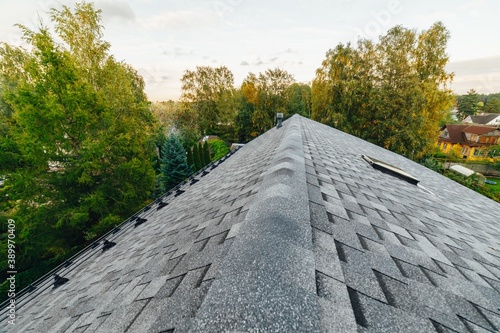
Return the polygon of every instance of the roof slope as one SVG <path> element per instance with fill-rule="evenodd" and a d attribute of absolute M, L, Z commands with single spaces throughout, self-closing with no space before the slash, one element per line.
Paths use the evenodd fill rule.
<path fill-rule="evenodd" d="M 485 114 L 477 115 L 472 115 L 470 116 L 472 121 L 472 123 L 479 124 L 487 124 L 493 120 L 500 116 L 500 114 L 490 113 L 483 113 Z"/>
<path fill-rule="evenodd" d="M 488 145 L 488 143 L 480 143 L 473 141 L 467 140 L 465 133 L 468 133 L 480 135 L 484 135 L 489 133 L 493 133 L 490 135 L 495 135 L 495 131 L 499 128 L 495 126 L 478 125 L 456 124 L 446 124 L 445 127 L 448 133 L 448 137 L 442 136 L 442 134 L 439 138 L 444 141 L 449 141 L 454 144 L 457 143 L 475 144 Z"/>
<path fill-rule="evenodd" d="M 103 253 L 99 247 L 87 261 L 75 262 L 73 270 L 60 273 L 70 281 L 55 289 L 46 288 L 34 299 L 18 310 L 17 325 L 8 329 L 14 332 L 202 332 L 224 331 L 309 332 L 492 332 L 500 330 L 500 205 L 410 160 L 337 130 L 295 115 L 279 129 L 274 128 L 248 144 L 193 185 L 185 184 L 182 195 L 169 198 L 169 205 L 159 210 L 154 206 L 142 214 L 148 222 L 115 235 L 117 245 Z M 416 186 L 371 167 L 360 155 L 368 155 L 400 168 L 422 180 Z"/>

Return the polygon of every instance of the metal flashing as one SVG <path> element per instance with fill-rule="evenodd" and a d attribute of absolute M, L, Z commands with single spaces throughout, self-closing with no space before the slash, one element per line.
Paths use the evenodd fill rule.
<path fill-rule="evenodd" d="M 420 180 L 403 170 L 390 164 L 366 155 L 361 155 L 363 159 L 369 163 L 372 167 L 385 173 L 406 181 L 411 184 L 416 185 L 420 182 Z"/>

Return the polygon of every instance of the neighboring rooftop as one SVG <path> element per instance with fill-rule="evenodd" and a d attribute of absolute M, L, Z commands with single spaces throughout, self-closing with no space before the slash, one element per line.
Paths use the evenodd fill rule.
<path fill-rule="evenodd" d="M 500 204 L 493 201 L 401 156 L 340 131 L 296 115 L 283 123 L 283 127 L 272 129 L 244 146 L 214 170 L 183 185 L 182 190 L 166 197 L 169 205 L 159 208 L 157 202 L 139 216 L 148 220 L 134 228 L 125 226 L 110 239 L 117 244 L 104 252 L 100 246 L 58 273 L 70 281 L 58 287 L 40 287 L 31 294 L 35 297 L 18 309 L 16 325 L 11 327 L 3 320 L 1 328 L 16 332 L 328 332 L 494 332 L 500 331 Z M 418 178 L 418 186 L 373 167 L 361 155 L 366 155 Z"/>
<path fill-rule="evenodd" d="M 475 134 L 476 136 L 486 136 L 494 138 L 500 137 L 500 127 L 498 126 L 475 125 L 459 124 L 447 124 L 443 126 L 439 138 L 440 140 L 445 141 L 451 142 L 453 144 L 459 143 L 460 144 L 466 144 L 470 146 L 489 146 L 495 144 L 494 142 L 485 142 L 481 141 L 479 137 L 476 137 L 473 141 L 471 134 Z"/>
<path fill-rule="evenodd" d="M 462 122 L 464 123 L 473 124 L 494 125 L 500 125 L 500 114 L 494 113 L 484 113 L 482 114 L 476 115 L 472 115 L 465 118 Z"/>

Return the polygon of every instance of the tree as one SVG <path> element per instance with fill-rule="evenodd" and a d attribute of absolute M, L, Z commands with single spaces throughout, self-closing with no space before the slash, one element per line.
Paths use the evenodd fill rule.
<path fill-rule="evenodd" d="M 48 28 L 42 25 L 35 32 L 19 25 L 29 49 L 4 44 L 0 46 L 0 84 L 2 88 L 2 111 L 0 123 L 6 137 L 0 140 L 8 163 L 0 163 L 0 175 L 6 175 L 5 185 L 0 191 L 0 197 L 8 195 L 17 227 L 19 245 L 18 268 L 23 271 L 43 259 L 64 257 L 71 249 L 106 231 L 141 207 L 148 199 L 154 183 L 154 171 L 150 158 L 155 155 L 154 137 L 157 127 L 149 109 L 143 80 L 131 66 L 115 60 L 109 53 L 110 44 L 103 41 L 100 11 L 94 9 L 92 3 L 77 3 L 73 11 L 64 5 L 61 10 L 52 9 L 51 16 L 56 35 Z"/>
<path fill-rule="evenodd" d="M 203 156 L 204 166 L 208 165 L 210 162 L 210 153 L 209 149 L 208 140 L 205 140 L 203 144 Z"/>
<path fill-rule="evenodd" d="M 483 111 L 487 113 L 500 113 L 500 98 L 496 97 L 488 97 L 486 101 L 486 103 L 483 108 Z"/>
<path fill-rule="evenodd" d="M 254 137 L 261 133 L 265 132 L 273 126 L 275 117 L 278 112 L 287 114 L 287 90 L 294 80 L 292 75 L 284 70 L 277 68 L 264 71 L 257 76 L 250 72 L 243 82 L 241 89 L 244 97 L 243 104 L 244 112 L 238 115 L 239 119 L 245 120 L 249 113 L 253 129 L 252 136 Z M 249 107 L 248 102 L 254 107 Z"/>
<path fill-rule="evenodd" d="M 186 152 L 179 139 L 175 134 L 171 134 L 167 139 L 162 147 L 163 155 L 161 168 L 161 172 L 163 180 L 163 190 L 167 191 L 174 187 L 192 174 L 192 171 L 187 162 Z"/>
<path fill-rule="evenodd" d="M 194 170 L 194 160 L 193 153 L 191 148 L 188 148 L 187 151 L 187 163 L 191 170 Z"/>
<path fill-rule="evenodd" d="M 193 151 L 194 167 L 195 171 L 197 171 L 201 169 L 203 167 L 200 153 L 198 144 L 196 142 L 193 147 Z"/>
<path fill-rule="evenodd" d="M 356 47 L 341 44 L 327 53 L 326 58 L 318 70 L 312 86 L 312 118 L 328 124 L 411 158 L 419 158 L 433 146 L 436 128 L 453 102 L 453 96 L 447 87 L 453 76 L 445 71 L 445 66 L 448 60 L 445 50 L 449 34 L 441 23 L 436 23 L 430 29 L 420 33 L 398 26 L 391 29 L 376 43 L 366 40 L 359 40 Z"/>
<path fill-rule="evenodd" d="M 230 149 L 225 142 L 219 139 L 209 140 L 209 145 L 213 153 L 212 161 L 216 161 L 225 156 L 230 150 Z"/>
<path fill-rule="evenodd" d="M 461 119 L 463 119 L 470 115 L 475 115 L 479 108 L 479 98 L 478 94 L 474 89 L 470 89 L 467 94 L 460 97 L 457 101 L 457 106 L 459 115 Z"/>
<path fill-rule="evenodd" d="M 311 92 L 311 88 L 309 85 L 301 83 L 292 83 L 287 89 L 286 94 L 287 104 L 287 108 L 286 115 L 291 116 L 295 114 L 299 114 L 305 117 L 311 117 L 311 103 L 312 99 Z"/>
<path fill-rule="evenodd" d="M 188 107 L 192 109 L 196 117 L 199 131 L 202 135 L 209 134 L 213 134 L 221 123 L 225 124 L 229 121 L 233 120 L 236 111 L 232 106 L 231 102 L 234 91 L 234 78 L 232 72 L 225 66 L 214 68 L 207 66 L 197 66 L 195 71 L 186 70 L 181 78 L 182 86 L 182 92 L 181 99 Z"/>

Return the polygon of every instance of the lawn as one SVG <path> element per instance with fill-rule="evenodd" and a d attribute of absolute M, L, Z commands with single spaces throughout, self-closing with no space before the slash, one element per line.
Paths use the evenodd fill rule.
<path fill-rule="evenodd" d="M 493 178 L 487 177 L 488 180 L 491 180 L 496 182 L 497 183 L 496 185 L 486 184 L 484 185 L 487 187 L 491 190 L 496 193 L 500 193 L 500 178 Z"/>

